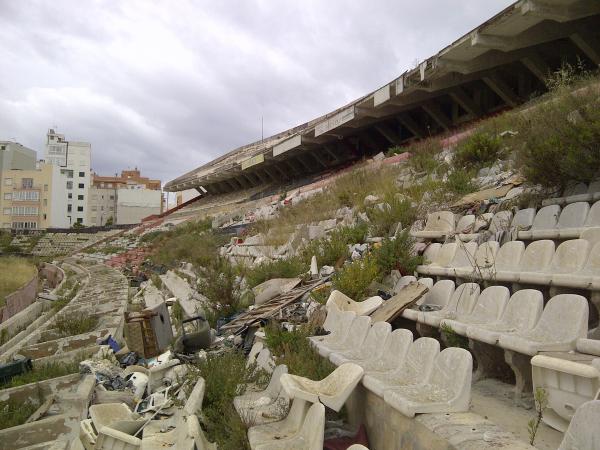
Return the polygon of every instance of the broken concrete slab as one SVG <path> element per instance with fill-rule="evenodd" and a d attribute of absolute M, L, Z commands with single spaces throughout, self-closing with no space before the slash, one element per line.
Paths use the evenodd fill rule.
<path fill-rule="evenodd" d="M 254 305 L 261 305 L 280 295 L 290 291 L 300 284 L 301 280 L 300 278 L 276 278 L 265 281 L 252 289 L 255 296 Z"/>

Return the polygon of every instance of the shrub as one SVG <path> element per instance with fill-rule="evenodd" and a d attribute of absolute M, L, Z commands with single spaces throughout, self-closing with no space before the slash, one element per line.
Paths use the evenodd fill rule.
<path fill-rule="evenodd" d="M 449 192 L 460 195 L 465 195 L 469 193 L 473 192 L 477 189 L 472 180 L 473 180 L 475 173 L 470 171 L 464 170 L 454 170 L 448 175 L 446 180 L 443 184 L 443 189 L 447 192 Z"/>
<path fill-rule="evenodd" d="M 354 300 L 359 301 L 364 298 L 369 286 L 379 275 L 379 271 L 376 259 L 370 255 L 366 255 L 363 259 L 356 260 L 346 265 L 333 276 L 332 281 L 333 288 L 340 291 Z"/>
<path fill-rule="evenodd" d="M 155 240 L 155 251 L 151 259 L 157 264 L 169 267 L 176 267 L 181 261 L 190 262 L 197 267 L 203 267 L 209 265 L 218 254 L 218 248 L 225 243 L 225 237 L 216 234 L 210 231 L 205 231 L 199 224 L 193 225 L 193 224 L 175 228 L 175 229 L 164 234 Z"/>
<path fill-rule="evenodd" d="M 589 182 L 595 179 L 600 171 L 600 120 L 599 95 L 597 87 L 588 87 L 585 92 L 573 93 L 564 88 L 559 89 L 556 98 L 538 106 L 534 110 L 528 111 L 528 116 L 521 116 L 519 131 L 523 144 L 516 148 L 516 161 L 524 176 L 531 182 L 552 188 L 557 187 L 564 188 L 571 182 Z"/>
<path fill-rule="evenodd" d="M 198 364 L 189 366 L 190 371 L 188 375 L 194 384 L 200 375 L 205 379 L 206 386 L 201 413 L 209 440 L 216 441 L 219 449 L 228 449 L 235 450 L 248 449 L 249 445 L 246 435 L 246 428 L 232 404 L 234 397 L 243 393 L 247 385 L 251 383 L 263 388 L 269 379 L 263 371 L 254 371 L 254 367 L 246 367 L 246 359 L 241 352 L 233 351 L 219 354 L 209 354 L 205 360 L 201 360 Z"/>
<path fill-rule="evenodd" d="M 212 327 L 216 327 L 216 320 L 221 317 L 228 317 L 244 308 L 241 303 L 240 286 L 241 279 L 228 260 L 219 256 L 207 267 L 202 270 L 202 277 L 197 284 L 200 292 L 207 297 L 210 303 L 211 314 L 206 314 Z"/>
<path fill-rule="evenodd" d="M 252 288 L 272 278 L 291 278 L 296 277 L 308 270 L 306 263 L 300 258 L 296 257 L 286 258 L 286 259 L 270 261 L 257 265 L 245 271 L 245 277 L 249 287 Z"/>
<path fill-rule="evenodd" d="M 412 224 L 416 218 L 416 208 L 412 206 L 412 202 L 407 199 L 400 199 L 393 195 L 386 195 L 384 207 L 373 206 L 367 210 L 367 214 L 371 223 L 371 234 L 378 236 L 388 236 L 395 231 L 394 228 L 399 223 L 405 225 Z"/>
<path fill-rule="evenodd" d="M 373 257 L 375 258 L 379 273 L 382 275 L 388 274 L 393 269 L 398 269 L 403 274 L 412 274 L 418 265 L 422 263 L 423 257 L 415 254 L 413 250 L 414 239 L 409 236 L 408 231 L 404 231 L 398 235 L 395 239 L 391 239 L 387 238 L 382 241 L 381 246 L 373 252 Z"/>
<path fill-rule="evenodd" d="M 4 401 L 0 401 L 0 430 L 9 428 L 24 424 L 27 420 L 37 409 L 41 403 L 41 399 L 39 398 L 34 400 L 30 399 L 23 401 L 22 400 L 10 399 Z"/>
<path fill-rule="evenodd" d="M 477 131 L 460 143 L 455 152 L 452 163 L 454 167 L 458 169 L 476 167 L 474 168 L 483 167 L 493 163 L 502 156 L 502 145 L 501 138 L 485 132 Z"/>
<path fill-rule="evenodd" d="M 287 365 L 289 373 L 315 380 L 319 380 L 324 378 L 330 374 L 335 368 L 327 358 L 323 358 L 319 354 L 311 345 L 308 339 L 308 336 L 314 335 L 314 329 L 306 324 L 298 327 L 292 331 L 286 330 L 276 323 L 270 323 L 265 329 L 267 345 L 276 359 L 277 364 L 283 364 Z"/>
<path fill-rule="evenodd" d="M 430 174 L 437 173 L 443 164 L 438 158 L 442 150 L 442 147 L 439 138 L 428 138 L 411 145 L 408 149 L 411 155 L 408 161 L 408 165 L 414 172 L 419 173 L 425 172 L 425 173 Z"/>
<path fill-rule="evenodd" d="M 311 241 L 302 249 L 301 256 L 304 262 L 308 265 L 313 255 L 316 256 L 319 265 L 334 265 L 341 259 L 345 260 L 348 255 L 348 244 L 363 243 L 366 238 L 368 227 L 366 223 L 361 222 L 353 227 L 342 227 L 334 229 L 327 237 Z"/>

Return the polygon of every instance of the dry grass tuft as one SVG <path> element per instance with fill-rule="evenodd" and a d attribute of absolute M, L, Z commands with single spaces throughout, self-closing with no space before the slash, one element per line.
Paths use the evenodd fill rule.
<path fill-rule="evenodd" d="M 34 264 L 24 258 L 14 257 L 0 257 L 0 306 L 4 305 L 5 297 L 21 287 L 30 280 L 35 275 L 37 270 Z"/>

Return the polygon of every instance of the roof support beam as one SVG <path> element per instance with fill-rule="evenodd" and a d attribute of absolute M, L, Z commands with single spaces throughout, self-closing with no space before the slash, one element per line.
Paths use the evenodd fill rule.
<path fill-rule="evenodd" d="M 287 181 L 288 179 L 289 181 L 290 177 L 281 167 L 280 164 L 276 163 L 277 164 L 273 164 L 271 167 L 279 173 L 283 179 Z"/>
<path fill-rule="evenodd" d="M 505 103 L 511 107 L 515 107 L 522 102 L 520 99 L 512 89 L 501 79 L 497 76 L 490 75 L 483 78 L 484 83 L 498 95 Z"/>
<path fill-rule="evenodd" d="M 449 130 L 452 126 L 452 121 L 448 118 L 434 101 L 424 103 L 421 107 L 427 114 L 433 118 L 435 122 L 439 125 L 445 130 Z"/>
<path fill-rule="evenodd" d="M 276 172 L 273 171 L 266 167 L 263 167 L 263 172 L 267 174 L 273 181 L 278 182 L 282 181 L 282 179 L 280 175 Z"/>
<path fill-rule="evenodd" d="M 311 172 L 314 170 L 306 161 L 302 156 L 303 155 L 299 155 L 294 159 L 297 161 L 310 173 Z"/>
<path fill-rule="evenodd" d="M 521 59 L 522 64 L 536 77 L 545 84 L 548 77 L 551 72 L 550 67 L 546 63 L 539 55 L 534 54 L 532 55 Z"/>
<path fill-rule="evenodd" d="M 319 151 L 320 150 L 316 149 L 313 151 L 308 153 L 319 163 L 319 164 L 325 168 L 328 168 L 329 166 L 327 162 L 323 160 L 323 159 L 320 154 L 319 156 Z"/>
<path fill-rule="evenodd" d="M 250 187 L 253 186 L 249 183 L 248 182 L 245 177 L 241 176 L 241 173 L 240 176 L 235 177 L 235 181 L 241 185 L 245 189 Z"/>
<path fill-rule="evenodd" d="M 596 65 L 600 65 L 600 40 L 588 33 L 575 33 L 570 36 L 570 40 Z"/>
<path fill-rule="evenodd" d="M 287 159 L 283 161 L 297 176 L 300 176 L 302 173 L 297 167 L 295 164 L 293 164 L 291 159 Z"/>
<path fill-rule="evenodd" d="M 391 144 L 398 145 L 401 143 L 401 139 L 398 135 L 392 128 L 385 124 L 380 124 L 373 127 L 391 143 Z"/>
<path fill-rule="evenodd" d="M 412 117 L 407 114 L 400 114 L 397 118 L 400 124 L 404 127 L 417 138 L 421 138 L 427 135 L 427 133 Z"/>
<path fill-rule="evenodd" d="M 266 184 L 268 182 L 264 177 L 264 176 L 259 173 L 258 170 L 256 170 L 252 172 L 253 175 L 259 179 L 262 184 Z"/>
<path fill-rule="evenodd" d="M 457 103 L 466 111 L 475 118 L 482 116 L 482 111 L 480 107 L 476 103 L 465 91 L 462 87 L 458 86 L 449 92 L 450 97 Z"/>
<path fill-rule="evenodd" d="M 252 187 L 256 186 L 256 180 L 252 178 L 249 174 L 242 172 L 241 174 L 243 178 L 245 178 Z"/>
<path fill-rule="evenodd" d="M 332 147 L 330 145 L 323 145 L 324 150 L 330 155 L 333 160 L 334 163 L 336 163 L 340 161 L 340 159 L 336 152 L 336 150 L 334 146 L 332 151 Z"/>

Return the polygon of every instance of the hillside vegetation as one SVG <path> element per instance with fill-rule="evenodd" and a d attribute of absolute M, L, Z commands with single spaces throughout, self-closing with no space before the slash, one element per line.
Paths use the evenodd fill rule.
<path fill-rule="evenodd" d="M 37 270 L 35 265 L 25 258 L 14 257 L 0 257 L 0 306 L 3 306 L 5 301 L 5 297 L 20 288 L 34 276 Z"/>

